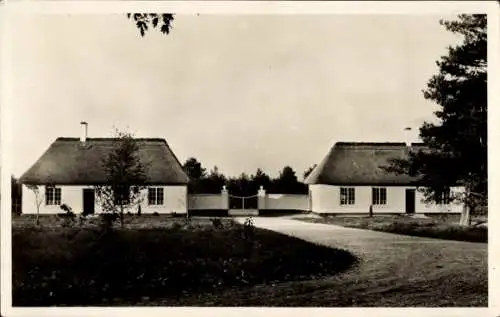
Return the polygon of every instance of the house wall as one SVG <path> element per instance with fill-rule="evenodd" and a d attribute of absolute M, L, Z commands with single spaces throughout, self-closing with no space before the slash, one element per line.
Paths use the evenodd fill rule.
<path fill-rule="evenodd" d="M 179 186 L 160 186 L 164 188 L 164 204 L 160 206 L 149 205 L 147 199 L 147 189 L 142 192 L 143 201 L 141 204 L 141 213 L 151 213 L 155 212 L 162 213 L 187 213 L 187 188 L 184 184 Z M 61 204 L 66 204 L 71 207 L 74 213 L 82 213 L 83 209 L 83 188 L 93 188 L 89 186 L 55 186 L 61 188 Z M 23 185 L 22 212 L 26 214 L 37 214 L 35 194 L 25 185 Z M 40 207 L 40 214 L 54 214 L 63 212 L 58 205 L 46 205 L 45 200 L 45 186 L 39 186 L 40 196 L 43 201 Z M 96 196 L 95 213 L 101 213 L 102 209 Z M 127 210 L 133 213 L 137 213 L 137 206 Z"/>
<path fill-rule="evenodd" d="M 259 203 L 259 209 L 278 210 L 298 210 L 307 211 L 310 209 L 309 202 L 309 195 L 279 194 L 267 194 L 262 207 Z"/>
<path fill-rule="evenodd" d="M 354 186 L 355 190 L 355 203 L 352 205 L 340 205 L 340 186 L 324 185 L 310 185 L 311 205 L 312 211 L 318 213 L 368 213 L 372 200 L 372 186 Z M 387 190 L 387 205 L 373 205 L 373 213 L 405 213 L 405 189 L 417 189 L 415 187 L 393 186 L 385 187 Z M 441 213 L 446 212 L 457 213 L 461 212 L 461 205 L 457 204 L 444 205 L 430 204 L 423 203 L 423 193 L 416 190 L 415 195 L 415 213 Z M 460 191 L 460 188 L 454 188 L 453 191 Z"/>

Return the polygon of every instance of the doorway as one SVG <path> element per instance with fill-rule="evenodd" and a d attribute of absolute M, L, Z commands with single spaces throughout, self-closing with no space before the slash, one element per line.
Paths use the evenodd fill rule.
<path fill-rule="evenodd" d="M 415 189 L 406 189 L 405 194 L 405 212 L 408 214 L 414 214 L 415 212 Z"/>
<path fill-rule="evenodd" d="M 83 189 L 83 214 L 85 215 L 94 214 L 95 212 L 95 193 L 93 189 Z"/>

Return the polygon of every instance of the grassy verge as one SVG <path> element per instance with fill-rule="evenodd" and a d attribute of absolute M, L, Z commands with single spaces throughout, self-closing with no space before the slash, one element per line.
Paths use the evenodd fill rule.
<path fill-rule="evenodd" d="M 164 228 L 132 226 L 113 230 L 106 234 L 91 225 L 64 227 L 48 224 L 46 218 L 38 228 L 18 220 L 13 227 L 13 306 L 130 305 L 144 300 L 169 299 L 174 300 L 183 296 L 218 292 L 236 287 L 243 288 L 261 284 L 314 279 L 334 275 L 351 267 L 356 261 L 355 257 L 346 251 L 316 245 L 270 231 L 237 225 L 227 218 L 215 227 L 209 219 L 196 220 L 184 224 L 182 219 L 163 220 Z M 53 218 L 50 223 L 58 223 Z"/>
<path fill-rule="evenodd" d="M 325 216 L 320 218 L 296 218 L 300 220 L 317 223 L 333 224 L 348 227 L 386 232 L 414 236 L 426 237 L 451 240 L 487 243 L 488 232 L 486 227 L 470 227 L 460 226 L 449 218 L 431 217 L 422 219 L 418 219 L 400 216 L 348 217 Z"/>

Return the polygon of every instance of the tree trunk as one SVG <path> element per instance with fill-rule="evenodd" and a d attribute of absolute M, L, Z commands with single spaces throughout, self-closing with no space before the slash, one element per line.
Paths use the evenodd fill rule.
<path fill-rule="evenodd" d="M 36 223 L 37 227 L 39 224 L 39 207 L 37 207 Z"/>
<path fill-rule="evenodd" d="M 465 226 L 470 226 L 471 221 L 470 216 L 470 207 L 465 204 L 464 203 L 460 220 L 460 225 Z"/>
<path fill-rule="evenodd" d="M 122 204 L 120 207 L 120 219 L 121 227 L 122 229 L 124 224 L 123 217 L 123 211 L 124 209 Z"/>

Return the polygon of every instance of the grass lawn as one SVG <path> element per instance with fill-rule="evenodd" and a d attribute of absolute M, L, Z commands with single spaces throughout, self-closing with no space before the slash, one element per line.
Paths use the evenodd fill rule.
<path fill-rule="evenodd" d="M 41 226 L 34 226 L 32 217 L 19 216 L 13 219 L 12 237 L 13 281 L 13 306 L 29 306 L 132 305 L 146 302 L 153 305 L 166 302 L 170 305 L 207 305 L 206 299 L 212 294 L 224 294 L 225 303 L 240 301 L 238 291 L 260 287 L 272 289 L 275 284 L 329 278 L 349 269 L 358 261 L 350 252 L 317 245 L 271 231 L 238 225 L 229 219 L 222 219 L 221 226 L 215 226 L 210 219 L 192 219 L 191 223 L 186 223 L 184 219 L 159 216 L 126 216 L 125 227 L 103 234 L 95 223 L 87 223 L 65 227 L 61 226 L 62 221 L 56 217 L 41 217 Z M 309 298 L 303 298 L 294 302 L 295 306 L 307 305 Z"/>
<path fill-rule="evenodd" d="M 426 237 L 451 240 L 487 243 L 488 232 L 486 227 L 465 227 L 458 224 L 459 215 L 450 215 L 443 217 L 432 216 L 427 218 L 413 218 L 402 216 L 376 216 L 372 217 L 364 216 L 326 216 L 315 218 L 296 218 L 299 220 L 316 223 L 333 224 L 347 227 L 372 230 L 414 236 Z"/>

